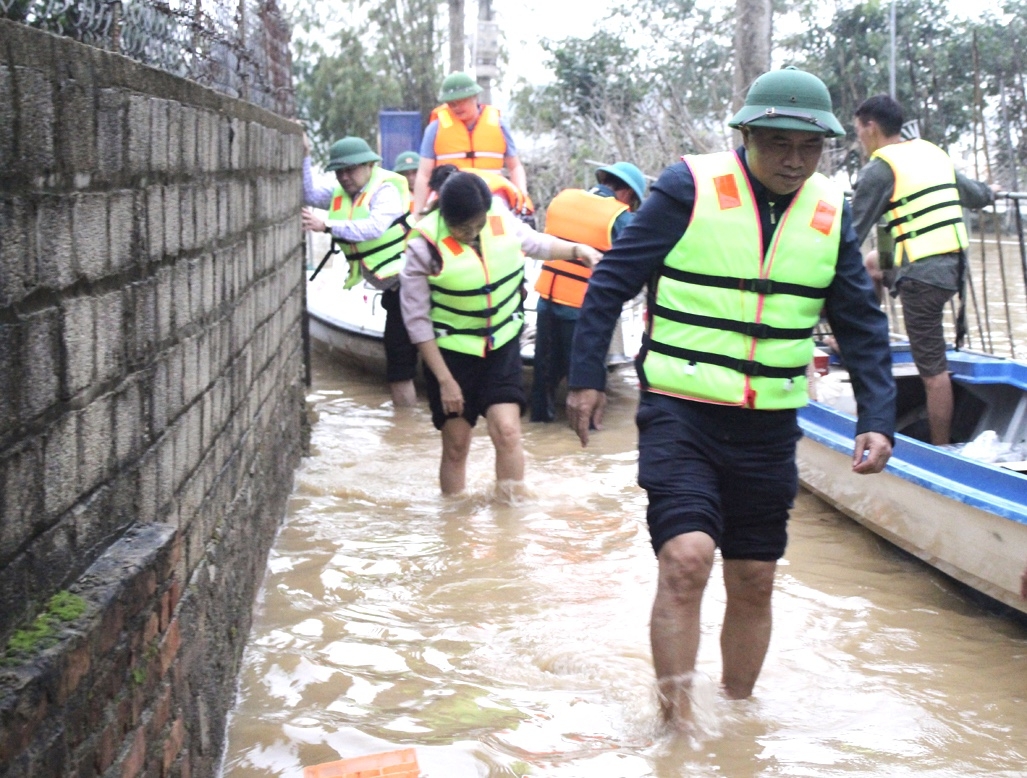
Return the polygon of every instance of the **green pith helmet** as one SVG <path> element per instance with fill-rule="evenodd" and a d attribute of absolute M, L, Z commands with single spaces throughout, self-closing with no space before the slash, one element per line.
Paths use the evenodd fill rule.
<path fill-rule="evenodd" d="M 601 184 L 605 183 L 606 174 L 611 175 L 627 184 L 635 193 L 640 201 L 645 200 L 645 181 L 644 176 L 639 168 L 631 163 L 620 161 L 608 166 L 601 167 L 596 170 L 596 178 Z"/>
<path fill-rule="evenodd" d="M 453 72 L 444 79 L 438 97 L 441 102 L 450 102 L 474 96 L 482 92 L 482 88 L 467 72 Z"/>
<path fill-rule="evenodd" d="M 347 136 L 333 143 L 329 150 L 330 158 L 325 170 L 332 171 L 365 163 L 381 161 L 381 157 L 373 151 L 364 139 L 351 136 Z"/>
<path fill-rule="evenodd" d="M 418 170 L 420 159 L 419 153 L 412 151 L 404 151 L 399 154 L 396 159 L 393 168 L 393 172 L 401 173 L 413 170 Z"/>
<path fill-rule="evenodd" d="M 827 137 L 844 136 L 845 132 L 833 113 L 832 101 L 826 86 L 816 75 L 790 67 L 761 74 L 749 88 L 744 105 L 729 122 L 730 127 L 737 128 L 758 126 L 823 133 Z"/>

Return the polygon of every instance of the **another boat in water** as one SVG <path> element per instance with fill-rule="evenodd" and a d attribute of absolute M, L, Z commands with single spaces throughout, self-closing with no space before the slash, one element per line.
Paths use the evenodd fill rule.
<path fill-rule="evenodd" d="M 1027 602 L 1020 597 L 1020 580 L 1027 558 L 1027 363 L 975 352 L 948 352 L 955 404 L 952 430 L 954 445 L 933 446 L 928 441 L 923 385 L 906 347 L 900 344 L 893 349 L 893 369 L 898 387 L 896 440 L 893 455 L 883 473 L 870 477 L 853 474 L 851 467 L 855 422 L 855 405 L 846 370 L 837 364 L 812 384 L 816 399 L 798 413 L 804 437 L 799 443 L 798 456 L 801 483 L 808 489 L 892 543 L 980 593 L 1022 613 L 1027 613 Z"/>

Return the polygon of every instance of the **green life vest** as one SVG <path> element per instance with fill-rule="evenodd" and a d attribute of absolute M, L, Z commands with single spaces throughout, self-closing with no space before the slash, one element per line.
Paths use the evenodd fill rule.
<path fill-rule="evenodd" d="M 806 369 L 813 352 L 812 333 L 834 274 L 838 255 L 843 198 L 843 191 L 817 172 L 801 186 L 783 216 L 764 255 L 761 225 L 753 194 L 740 159 L 732 152 L 684 157 L 692 173 L 696 192 L 692 218 L 682 238 L 669 252 L 655 284 L 655 301 L 649 312 L 650 326 L 642 348 L 641 384 L 650 391 L 706 402 L 768 410 L 802 407 L 807 401 Z"/>
<path fill-rule="evenodd" d="M 887 213 L 887 226 L 895 242 L 896 264 L 903 265 L 926 257 L 960 252 L 969 245 L 952 162 L 946 153 L 935 145 L 921 138 L 884 146 L 875 151 L 872 156 L 881 159 L 891 167 L 895 180 L 895 189 Z"/>
<path fill-rule="evenodd" d="M 350 267 L 344 287 L 349 290 L 361 279 L 361 264 L 374 277 L 380 281 L 398 275 L 402 267 L 402 252 L 405 247 L 405 238 L 408 231 L 407 221 L 410 199 L 408 182 L 405 177 L 375 165 L 368 183 L 354 201 L 340 185 L 335 188 L 327 217 L 329 221 L 341 221 L 358 220 L 370 218 L 369 204 L 375 192 L 382 186 L 391 185 L 400 191 L 403 214 L 391 224 L 380 237 L 355 243 L 338 241 Z"/>
<path fill-rule="evenodd" d="M 442 268 L 429 281 L 431 292 L 431 315 L 439 348 L 482 357 L 518 337 L 523 325 L 522 285 L 524 277 L 524 256 L 513 218 L 492 207 L 489 211 L 486 224 L 479 236 L 481 254 L 452 236 L 438 210 L 426 216 L 413 228 L 439 253 Z"/>

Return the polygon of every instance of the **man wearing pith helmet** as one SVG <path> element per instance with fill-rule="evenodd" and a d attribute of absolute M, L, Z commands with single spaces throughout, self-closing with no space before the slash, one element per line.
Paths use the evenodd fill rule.
<path fill-rule="evenodd" d="M 420 156 L 417 152 L 408 150 L 397 155 L 393 167 L 393 171 L 402 175 L 407 179 L 411 192 L 413 191 L 414 181 L 420 161 Z"/>
<path fill-rule="evenodd" d="M 467 72 L 453 72 L 443 81 L 438 97 L 442 104 L 433 113 L 433 118 L 424 132 L 420 153 L 420 162 L 414 188 L 414 211 L 420 213 L 429 195 L 428 180 L 435 165 L 453 164 L 462 169 L 478 169 L 500 171 L 505 167 L 507 176 L 514 185 L 523 191 L 527 191 L 526 177 L 509 130 L 498 109 L 490 105 L 481 105 L 477 100 L 482 88 Z"/>
<path fill-rule="evenodd" d="M 395 406 L 411 406 L 417 403 L 413 380 L 416 372 L 417 350 L 409 340 L 399 307 L 399 281 L 410 200 L 407 180 L 401 174 L 380 167 L 381 157 L 360 137 L 343 137 L 330 147 L 327 170 L 335 173 L 336 183 L 315 183 L 311 167 L 309 139 L 304 135 L 305 158 L 303 164 L 304 197 L 306 205 L 328 210 L 327 219 L 321 219 L 308 208 L 303 209 L 302 222 L 304 230 L 329 232 L 340 247 L 350 266 L 344 288 L 352 288 L 362 279 L 381 292 L 381 305 L 387 312 L 384 336 L 387 377 Z"/>
<path fill-rule="evenodd" d="M 393 167 L 393 172 L 398 173 L 407 180 L 410 192 L 412 193 L 420 160 L 420 156 L 417 152 L 408 150 L 397 155 Z M 411 197 L 410 211 L 413 212 L 413 202 Z"/>
<path fill-rule="evenodd" d="M 647 522 L 659 568 L 650 630 L 659 697 L 666 720 L 675 728 L 695 730 L 691 699 L 700 633 L 700 603 L 719 547 L 727 599 L 721 634 L 723 693 L 732 700 L 750 697 L 762 666 L 771 636 L 771 602 L 776 564 L 785 552 L 788 516 L 797 488 L 797 409 L 807 403 L 806 369 L 812 358 L 812 330 L 824 308 L 849 370 L 859 408 L 851 467 L 856 474 L 879 473 L 890 456 L 894 424 L 894 395 L 886 317 L 876 303 L 841 188 L 816 171 L 825 139 L 843 135 L 824 82 L 809 73 L 790 68 L 761 74 L 750 86 L 744 105 L 728 124 L 740 130 L 743 144 L 734 151 L 686 156 L 662 173 L 631 223 L 593 272 L 574 333 L 567 413 L 584 446 L 588 441 L 590 420 L 601 430 L 606 370 L 603 360 L 622 305 L 648 286 L 648 324 L 636 363 L 641 389 L 636 421 L 639 435 L 639 483 L 648 493 Z"/>

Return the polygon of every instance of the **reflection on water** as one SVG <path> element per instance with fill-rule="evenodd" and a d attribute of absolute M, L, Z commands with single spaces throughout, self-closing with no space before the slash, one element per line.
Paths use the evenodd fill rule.
<path fill-rule="evenodd" d="M 1027 776 L 1027 628 L 981 612 L 941 577 L 804 493 L 793 515 L 789 553 L 778 574 L 773 642 L 754 699 L 734 703 L 720 698 L 717 635 L 724 593 L 716 572 L 707 594 L 699 670 L 710 679 L 699 686 L 705 736 L 693 742 L 668 734 L 659 725 L 647 634 L 655 567 L 644 524 L 644 495 L 635 483 L 632 378 L 617 376 L 605 428 L 584 452 L 563 425 L 524 425 L 531 496 L 513 506 L 491 499 L 492 448 L 483 429 L 471 449 L 468 496 L 442 499 L 436 486 L 439 443 L 426 407 L 393 411 L 381 386 L 322 359 L 315 362 L 313 451 L 299 470 L 289 512 L 270 558 L 240 681 L 240 695 L 230 723 L 224 777 L 301 776 L 303 766 L 373 752 L 414 746 L 424 777 L 459 778 L 531 775 L 557 778 L 671 776 Z"/>

